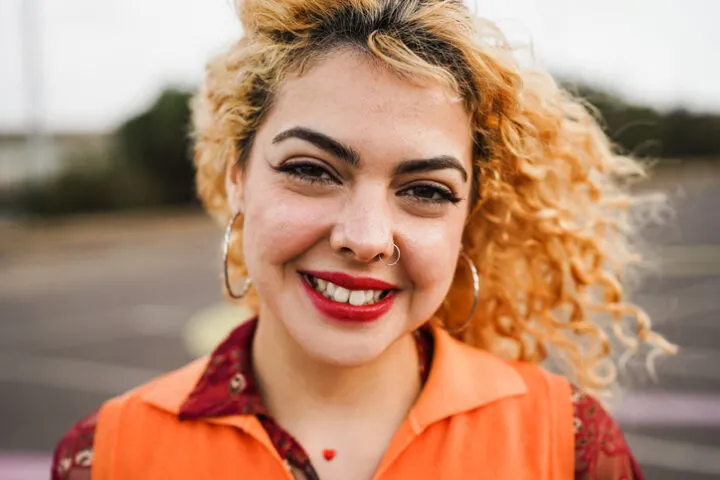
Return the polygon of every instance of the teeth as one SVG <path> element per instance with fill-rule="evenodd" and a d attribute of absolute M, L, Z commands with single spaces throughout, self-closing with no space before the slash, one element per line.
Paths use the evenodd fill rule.
<path fill-rule="evenodd" d="M 362 305 L 366 302 L 366 298 L 365 291 L 352 291 L 349 296 L 349 303 L 352 305 L 357 306 Z"/>
<path fill-rule="evenodd" d="M 320 293 L 327 298 L 339 303 L 348 303 L 354 306 L 377 303 L 383 295 L 383 291 L 379 290 L 349 290 L 343 287 L 338 286 L 328 281 L 313 277 L 309 277 L 311 285 Z"/>
<path fill-rule="evenodd" d="M 348 300 L 350 296 L 350 291 L 342 287 L 337 287 L 333 295 L 333 300 L 340 303 L 346 303 Z"/>

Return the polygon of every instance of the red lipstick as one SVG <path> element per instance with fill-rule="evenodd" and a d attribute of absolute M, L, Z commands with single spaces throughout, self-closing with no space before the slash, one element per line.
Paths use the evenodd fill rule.
<path fill-rule="evenodd" d="M 358 277 L 339 272 L 311 271 L 304 271 L 305 274 L 324 280 L 328 281 L 350 290 L 399 290 L 398 286 L 376 279 L 368 277 Z"/>
<path fill-rule="evenodd" d="M 336 272 L 301 272 L 302 284 L 312 304 L 324 315 L 338 321 L 361 324 L 373 322 L 389 311 L 394 301 L 396 287 L 391 284 L 367 277 L 356 277 Z M 308 275 L 325 280 L 349 290 L 390 290 L 385 297 L 373 304 L 355 306 L 348 303 L 340 303 L 327 298 L 316 290 L 311 284 Z"/>

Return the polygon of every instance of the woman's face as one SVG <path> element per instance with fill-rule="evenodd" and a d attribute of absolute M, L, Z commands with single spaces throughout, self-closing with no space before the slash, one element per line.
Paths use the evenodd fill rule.
<path fill-rule="evenodd" d="M 357 365 L 373 360 L 401 337 L 426 322 L 438 308 L 450 287 L 459 254 L 471 183 L 472 132 L 468 115 L 447 89 L 438 84 L 420 86 L 400 78 L 357 53 L 345 51 L 330 55 L 302 75 L 288 79 L 278 92 L 272 110 L 257 133 L 245 172 L 236 169 L 229 171 L 230 208 L 244 212 L 243 253 L 252 282 L 261 299 L 260 322 L 275 322 L 311 357 L 336 365 Z M 400 261 L 387 266 L 398 258 L 393 243 L 399 247 Z"/>

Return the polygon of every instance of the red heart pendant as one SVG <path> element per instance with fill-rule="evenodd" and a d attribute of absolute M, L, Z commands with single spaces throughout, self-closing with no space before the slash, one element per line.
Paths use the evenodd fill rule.
<path fill-rule="evenodd" d="M 332 460 L 335 456 L 336 455 L 336 451 L 332 449 L 324 449 L 322 453 L 324 458 L 328 461 Z"/>

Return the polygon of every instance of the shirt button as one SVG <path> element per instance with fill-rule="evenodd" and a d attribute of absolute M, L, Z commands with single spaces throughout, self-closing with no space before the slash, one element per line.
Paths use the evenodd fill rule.
<path fill-rule="evenodd" d="M 237 394 L 243 391 L 247 384 L 245 377 L 240 373 L 236 373 L 230 381 L 230 392 L 233 394 Z"/>
<path fill-rule="evenodd" d="M 82 467 L 90 467 L 92 463 L 93 453 L 92 449 L 88 448 L 81 450 L 76 454 L 75 459 L 75 464 Z"/>
<path fill-rule="evenodd" d="M 67 473 L 69 470 L 72 464 L 72 458 L 67 456 L 61 459 L 58 463 L 58 472 L 61 476 Z"/>

